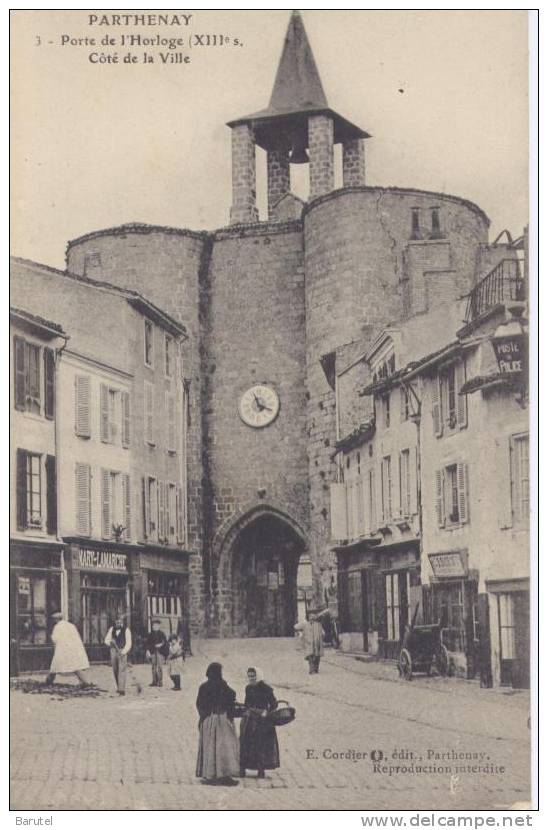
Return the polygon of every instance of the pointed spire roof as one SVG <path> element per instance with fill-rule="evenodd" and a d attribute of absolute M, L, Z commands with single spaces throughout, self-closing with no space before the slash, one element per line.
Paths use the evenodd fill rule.
<path fill-rule="evenodd" d="M 247 116 L 228 122 L 229 128 L 244 123 L 252 123 L 256 130 L 256 142 L 267 150 L 271 143 L 272 122 L 281 122 L 306 131 L 306 121 L 309 114 L 327 114 L 333 117 L 335 130 L 335 142 L 347 140 L 349 138 L 368 138 L 369 134 L 340 116 L 329 107 L 309 41 L 299 11 L 294 10 L 291 15 L 268 107 Z"/>
<path fill-rule="evenodd" d="M 268 109 L 270 112 L 284 114 L 299 112 L 312 108 L 317 109 L 327 109 L 328 105 L 316 64 L 300 13 L 294 10 L 289 23 Z"/>

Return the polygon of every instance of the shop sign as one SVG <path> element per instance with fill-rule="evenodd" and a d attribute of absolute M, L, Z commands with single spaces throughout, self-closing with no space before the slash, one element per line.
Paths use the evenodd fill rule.
<path fill-rule="evenodd" d="M 525 346 L 523 334 L 516 334 L 505 337 L 498 337 L 493 339 L 493 344 L 499 368 L 500 374 L 518 374 L 523 372 L 525 368 Z"/>
<path fill-rule="evenodd" d="M 22 576 L 18 576 L 18 591 L 19 595 L 30 595 L 30 577 Z"/>
<path fill-rule="evenodd" d="M 105 550 L 96 550 L 84 548 L 80 548 L 75 556 L 76 560 L 75 564 L 79 569 L 122 572 L 127 572 L 127 554 Z"/>
<path fill-rule="evenodd" d="M 435 577 L 440 578 L 461 578 L 467 576 L 468 571 L 465 551 L 451 551 L 453 552 L 429 554 L 430 563 Z"/>

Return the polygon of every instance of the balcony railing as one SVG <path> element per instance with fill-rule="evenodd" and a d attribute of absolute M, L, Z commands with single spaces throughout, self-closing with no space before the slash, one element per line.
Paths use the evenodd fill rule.
<path fill-rule="evenodd" d="M 466 312 L 466 323 L 469 323 L 479 317 L 492 307 L 514 300 L 525 300 L 525 285 L 521 270 L 521 261 L 516 259 L 504 259 L 474 287 L 468 296 L 468 300 Z"/>

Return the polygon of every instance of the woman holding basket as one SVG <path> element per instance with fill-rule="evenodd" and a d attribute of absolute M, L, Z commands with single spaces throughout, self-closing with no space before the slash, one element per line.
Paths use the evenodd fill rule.
<path fill-rule="evenodd" d="M 258 778 L 264 778 L 266 769 L 277 769 L 280 765 L 279 750 L 275 727 L 267 718 L 268 713 L 276 709 L 277 701 L 272 688 L 264 682 L 261 670 L 256 667 L 249 667 L 247 671 L 248 684 L 245 693 L 245 705 L 248 711 L 242 719 L 240 730 L 240 776 L 245 777 L 247 769 L 257 770 Z"/>

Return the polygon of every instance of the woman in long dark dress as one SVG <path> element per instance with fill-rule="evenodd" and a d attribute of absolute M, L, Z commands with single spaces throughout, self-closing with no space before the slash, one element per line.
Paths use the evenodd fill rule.
<path fill-rule="evenodd" d="M 238 742 L 232 716 L 236 694 L 222 678 L 222 666 L 218 663 L 211 663 L 206 672 L 207 681 L 200 686 L 196 702 L 200 718 L 199 723 L 200 734 L 196 772 L 197 777 L 201 777 L 204 784 L 220 784 L 231 786 L 239 784 L 234 778 L 239 773 Z"/>
<path fill-rule="evenodd" d="M 265 770 L 275 769 L 280 766 L 279 755 L 279 750 L 275 727 L 266 718 L 267 713 L 277 708 L 277 702 L 272 688 L 263 681 L 262 674 L 258 668 L 250 667 L 247 672 L 248 682 L 245 694 L 245 704 L 248 709 L 248 714 L 243 717 L 240 728 L 240 776 L 245 777 L 246 769 L 257 770 L 259 778 L 265 778 Z"/>

